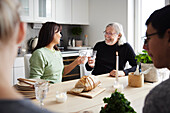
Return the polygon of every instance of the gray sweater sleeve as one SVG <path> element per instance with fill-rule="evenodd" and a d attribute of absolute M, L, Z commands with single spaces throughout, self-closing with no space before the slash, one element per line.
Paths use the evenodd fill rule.
<path fill-rule="evenodd" d="M 150 91 L 145 100 L 143 111 L 143 113 L 170 113 L 170 88 L 169 89 L 170 83 L 170 79 L 167 80 L 161 83 L 153 89 Z"/>

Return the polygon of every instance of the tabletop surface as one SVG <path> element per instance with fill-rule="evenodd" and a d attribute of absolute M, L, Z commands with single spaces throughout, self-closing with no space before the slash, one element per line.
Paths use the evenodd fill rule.
<path fill-rule="evenodd" d="M 93 113 L 99 113 L 101 109 L 105 104 L 104 105 L 103 98 L 105 97 L 109 97 L 112 95 L 110 94 L 114 92 L 113 82 L 114 84 L 115 79 L 114 77 L 110 77 L 108 74 L 104 74 L 104 75 L 95 76 L 101 81 L 101 85 L 100 87 L 106 88 L 105 91 L 92 98 L 92 99 L 75 95 L 69 94 L 67 94 L 67 101 L 63 103 L 59 103 L 57 102 L 55 97 L 56 93 L 56 91 L 68 91 L 73 88 L 78 80 L 73 80 L 59 83 L 53 84 L 50 86 L 49 91 L 47 95 L 46 99 L 44 99 L 44 107 L 54 112 L 69 113 L 82 113 L 86 111 L 89 111 Z M 152 88 L 156 86 L 159 83 L 145 83 L 143 87 L 135 88 L 137 87 L 132 87 L 128 86 L 128 76 L 125 77 L 119 77 L 119 81 L 124 87 L 123 93 L 125 97 L 126 98 L 131 102 L 130 106 L 131 105 L 137 113 L 142 113 L 142 109 L 144 104 L 144 101 L 146 96 Z M 33 100 L 34 103 L 38 104 L 38 102 L 37 100 Z"/>

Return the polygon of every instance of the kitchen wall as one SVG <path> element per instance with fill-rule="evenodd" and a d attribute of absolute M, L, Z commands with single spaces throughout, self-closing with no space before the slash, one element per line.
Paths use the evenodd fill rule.
<path fill-rule="evenodd" d="M 138 28 L 139 27 L 138 22 L 139 21 L 138 19 L 139 13 L 136 7 L 140 0 L 139 1 L 135 0 L 89 0 L 89 26 L 85 26 L 84 28 L 85 30 L 85 34 L 88 34 L 89 41 L 89 45 L 93 47 L 96 43 L 96 42 L 104 40 L 104 36 L 103 32 L 105 29 L 106 25 L 112 22 L 118 22 L 122 24 L 123 26 L 125 35 L 127 39 L 127 42 L 130 43 L 130 44 L 137 54 L 141 49 L 142 48 L 138 46 L 141 40 L 138 36 L 140 35 L 138 35 L 140 32 Z M 165 0 L 166 5 L 170 4 L 170 0 Z"/>
<path fill-rule="evenodd" d="M 89 44 L 92 46 L 94 46 L 96 42 L 103 40 L 104 40 L 104 37 L 103 32 L 105 29 L 106 25 L 112 22 L 118 22 L 122 24 L 124 28 L 125 36 L 127 36 L 127 19 L 128 21 L 127 12 L 128 11 L 127 8 L 128 8 L 127 5 L 128 1 L 126 0 L 89 0 L 89 21 L 90 25 L 89 26 L 85 26 L 85 34 L 86 32 L 89 36 L 88 35 L 89 40 Z M 131 38 L 133 38 L 132 36 Z"/>
<path fill-rule="evenodd" d="M 170 0 L 165 0 L 166 5 L 170 4 Z"/>
<path fill-rule="evenodd" d="M 77 27 L 78 26 L 82 28 L 82 31 L 84 31 L 84 27 L 79 25 L 62 25 L 62 35 L 63 33 L 61 44 L 60 46 L 64 46 L 66 49 L 68 44 L 67 41 L 68 43 L 68 38 L 74 38 L 76 37 L 72 35 L 71 30 L 73 27 Z M 27 43 L 30 38 L 33 38 L 39 35 L 40 27 L 39 29 L 35 28 L 33 28 L 33 23 L 28 23 L 27 26 L 26 38 L 25 39 L 19 46 L 21 46 L 23 48 L 27 49 Z M 80 34 L 80 39 L 84 40 L 83 39 L 84 35 L 84 32 L 82 32 L 81 36 Z"/>

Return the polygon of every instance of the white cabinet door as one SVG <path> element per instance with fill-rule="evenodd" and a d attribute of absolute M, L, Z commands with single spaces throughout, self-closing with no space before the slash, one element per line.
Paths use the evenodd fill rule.
<path fill-rule="evenodd" d="M 71 22 L 71 0 L 56 0 L 56 6 L 55 4 L 56 10 L 56 14 L 55 12 L 56 18 L 55 19 L 57 23 L 70 24 Z"/>
<path fill-rule="evenodd" d="M 21 11 L 21 20 L 24 22 L 33 22 L 33 18 L 34 20 L 33 16 L 33 12 L 34 8 L 33 7 L 33 0 L 18 0 L 20 1 L 22 10 Z"/>
<path fill-rule="evenodd" d="M 42 23 L 46 22 L 47 21 L 55 21 L 55 0 L 34 0 L 34 12 L 35 22 Z"/>
<path fill-rule="evenodd" d="M 87 0 L 20 0 L 20 1 L 22 5 L 22 9 L 21 20 L 25 22 L 40 23 L 44 23 L 48 21 L 54 21 L 61 24 L 76 24 L 87 25 L 89 24 L 89 20 L 88 16 L 89 6 L 88 8 L 89 1 Z"/>
<path fill-rule="evenodd" d="M 13 84 L 16 84 L 17 83 L 17 79 L 20 78 L 25 78 L 25 74 L 24 61 L 24 57 L 17 57 L 15 60 L 13 68 Z"/>
<path fill-rule="evenodd" d="M 72 24 L 83 24 L 88 25 L 89 24 L 88 11 L 89 11 L 88 4 L 89 3 L 88 0 L 72 0 Z"/>

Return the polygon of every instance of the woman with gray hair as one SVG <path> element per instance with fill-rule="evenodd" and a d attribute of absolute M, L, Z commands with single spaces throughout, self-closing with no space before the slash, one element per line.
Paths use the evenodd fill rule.
<path fill-rule="evenodd" d="M 20 21 L 19 8 L 20 5 L 18 1 L 16 0 L 0 0 L 0 79 L 0 113 L 50 113 L 52 112 L 48 112 L 46 109 L 42 109 L 33 104 L 30 100 L 26 99 L 21 95 L 12 87 L 11 86 L 10 82 L 11 78 L 12 68 L 14 61 L 15 58 L 17 54 L 18 44 L 20 44 L 23 39 L 24 39 L 25 35 L 26 28 L 26 24 Z"/>
<path fill-rule="evenodd" d="M 96 58 L 94 62 L 93 58 L 92 60 L 91 57 L 88 57 L 88 62 L 86 63 L 86 67 L 87 71 L 92 71 L 93 76 L 94 75 L 98 75 L 108 73 L 110 73 L 111 76 L 115 76 L 116 74 L 116 51 L 118 52 L 119 58 L 118 76 L 123 76 L 128 75 L 129 72 L 134 72 L 136 69 L 137 64 L 135 58 L 135 54 L 131 46 L 126 42 L 126 38 L 124 34 L 122 25 L 118 23 L 114 22 L 107 25 L 105 30 L 104 32 L 105 40 L 100 42 L 99 42 L 95 45 L 93 50 L 96 50 L 97 52 Z M 132 67 L 124 70 L 127 60 Z M 95 64 L 94 66 L 90 65 L 90 64 L 94 63 L 95 62 Z"/>

